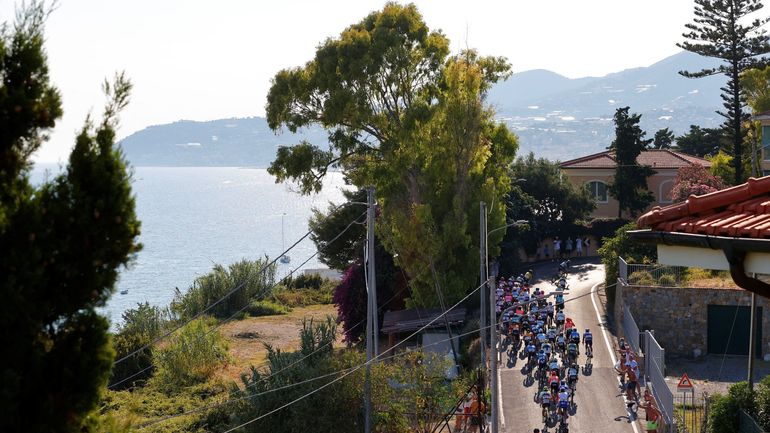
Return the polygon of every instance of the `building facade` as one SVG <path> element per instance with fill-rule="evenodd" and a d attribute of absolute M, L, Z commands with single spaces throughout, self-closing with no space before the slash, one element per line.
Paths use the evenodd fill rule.
<path fill-rule="evenodd" d="M 766 176 L 770 175 L 770 111 L 767 111 L 752 117 L 753 120 L 760 122 L 762 134 L 759 158 L 760 157 L 759 165 L 762 172 L 761 175 Z"/>
<path fill-rule="evenodd" d="M 618 218 L 619 202 L 610 195 L 608 187 L 613 181 L 617 165 L 614 152 L 610 150 L 560 163 L 562 171 L 576 187 L 587 188 L 597 204 L 591 216 L 595 218 Z M 648 188 L 653 194 L 655 198 L 650 207 L 667 205 L 672 203 L 670 193 L 673 188 L 678 169 L 698 164 L 708 168 L 712 164 L 707 160 L 682 153 L 669 150 L 645 150 L 637 158 L 637 164 L 651 166 L 656 173 L 648 178 Z M 770 125 L 770 115 L 767 123 Z"/>

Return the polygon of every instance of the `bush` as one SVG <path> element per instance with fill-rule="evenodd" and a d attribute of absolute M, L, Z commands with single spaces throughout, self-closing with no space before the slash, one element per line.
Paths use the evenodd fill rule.
<path fill-rule="evenodd" d="M 310 288 L 296 289 L 285 287 L 281 287 L 273 291 L 271 298 L 272 301 L 290 308 L 322 304 L 331 304 L 333 301 L 333 293 L 336 283 L 330 280 L 323 280 L 323 284 L 317 289 Z"/>
<path fill-rule="evenodd" d="M 169 320 L 169 313 L 146 302 L 137 304 L 137 308 L 126 310 L 122 315 L 123 322 L 118 326 L 118 332 L 112 337 L 112 345 L 116 353 L 117 361 L 149 344 L 163 332 Z M 134 385 L 145 380 L 151 376 L 153 370 L 149 369 L 135 376 L 134 375 L 150 366 L 152 362 L 152 347 L 148 347 L 114 366 L 111 375 L 110 383 L 117 384 L 114 388 L 123 389 Z"/>
<path fill-rule="evenodd" d="M 306 274 L 301 274 L 295 277 L 287 278 L 284 283 L 287 288 L 292 289 L 313 289 L 317 290 L 320 289 L 323 283 L 329 280 L 322 278 L 319 274 L 304 275 Z"/>
<path fill-rule="evenodd" d="M 208 307 L 221 298 L 226 297 L 224 300 L 209 310 L 209 314 L 218 318 L 227 318 L 239 310 L 244 309 L 254 300 L 263 300 L 270 294 L 275 283 L 276 267 L 272 266 L 265 268 L 268 262 L 266 258 L 254 261 L 244 260 L 232 264 L 226 269 L 220 265 L 216 265 L 210 273 L 196 279 L 187 292 L 183 294 L 177 289 L 174 299 L 171 304 L 171 309 L 178 319 L 186 320 L 191 318 Z M 227 296 L 235 288 L 239 289 Z"/>
<path fill-rule="evenodd" d="M 221 366 L 229 361 L 226 342 L 218 332 L 214 332 L 204 319 L 197 319 L 185 327 L 166 345 L 156 350 L 153 359 L 157 371 L 154 379 L 161 389 L 172 391 L 187 386 L 206 381 Z"/>
<path fill-rule="evenodd" d="M 708 433 L 731 433 L 739 431 L 739 418 L 738 411 L 742 409 L 752 416 L 755 416 L 757 407 L 755 399 L 756 394 L 749 388 L 747 382 L 739 382 L 730 386 L 727 396 L 723 395 L 717 394 L 712 397 L 708 419 Z M 767 386 L 770 382 L 762 380 L 758 387 L 767 390 Z"/>
<path fill-rule="evenodd" d="M 635 261 L 640 262 L 657 260 L 657 251 L 655 245 L 642 244 L 634 241 L 627 235 L 627 231 L 637 229 L 636 223 L 629 223 L 616 230 L 614 237 L 601 239 L 603 245 L 599 248 L 598 252 L 605 267 L 607 293 L 609 302 L 614 302 L 615 296 L 615 286 L 618 276 L 618 258 L 623 257 L 627 262 Z"/>
<path fill-rule="evenodd" d="M 628 276 L 630 284 L 646 286 L 654 285 L 655 280 L 651 273 L 647 271 L 637 271 Z"/>
<path fill-rule="evenodd" d="M 246 310 L 246 313 L 253 317 L 289 314 L 292 308 L 269 301 L 253 301 Z"/>
<path fill-rule="evenodd" d="M 671 287 L 676 286 L 677 282 L 677 281 L 674 275 L 668 274 L 662 274 L 658 279 L 658 283 L 660 286 Z"/>

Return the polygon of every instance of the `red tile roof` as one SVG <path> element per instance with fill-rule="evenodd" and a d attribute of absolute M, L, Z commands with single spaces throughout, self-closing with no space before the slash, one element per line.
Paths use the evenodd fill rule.
<path fill-rule="evenodd" d="M 669 150 L 646 150 L 641 152 L 637 159 L 637 163 L 641 165 L 646 165 L 656 168 L 680 168 L 698 164 L 708 168 L 711 164 L 708 160 L 683 153 Z M 560 168 L 615 168 L 617 164 L 614 152 L 609 150 L 603 152 L 567 161 L 560 164 Z"/>
<path fill-rule="evenodd" d="M 685 202 L 663 207 L 656 207 L 640 217 L 637 221 L 638 228 L 650 228 L 654 231 L 679 232 L 708 235 L 734 237 L 770 239 L 770 175 L 759 179 L 751 178 L 747 183 L 699 196 L 690 196 Z"/>

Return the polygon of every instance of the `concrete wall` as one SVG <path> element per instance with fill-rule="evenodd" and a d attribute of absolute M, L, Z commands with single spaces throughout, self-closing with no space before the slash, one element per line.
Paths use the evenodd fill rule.
<path fill-rule="evenodd" d="M 750 306 L 750 292 L 740 289 L 625 286 L 619 282 L 616 292 L 615 313 L 616 329 L 621 329 L 619 325 L 622 321 L 622 306 L 625 301 L 640 330 L 654 330 L 656 338 L 669 355 L 692 356 L 695 349 L 699 349 L 703 355 L 707 353 L 707 305 L 731 305 Z M 759 349 L 763 356 L 770 352 L 770 302 L 765 298 L 757 297 L 757 306 L 762 308 L 762 345 Z M 733 331 L 749 333 L 749 329 Z M 725 323 L 724 326 L 730 327 L 732 323 Z"/>

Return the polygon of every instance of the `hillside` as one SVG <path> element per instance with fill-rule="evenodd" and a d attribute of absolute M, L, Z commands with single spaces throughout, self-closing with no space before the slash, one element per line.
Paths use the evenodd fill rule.
<path fill-rule="evenodd" d="M 643 115 L 641 125 L 651 137 L 658 129 L 668 127 L 678 134 L 685 132 L 691 124 L 714 128 L 722 122 L 721 117 L 714 112 L 721 108 L 720 89 L 726 81 L 722 75 L 695 80 L 679 76 L 678 70 L 696 70 L 714 65 L 714 60 L 681 51 L 648 67 L 630 69 L 602 77 L 568 78 L 547 70 L 534 70 L 517 73 L 491 89 L 487 99 L 496 109 L 500 120 L 506 122 L 520 138 L 520 154 L 532 151 L 537 155 L 563 160 L 603 150 L 610 144 L 614 136 L 613 115 L 617 107 L 630 106 L 632 111 Z M 312 128 L 296 135 L 286 132 L 277 135 L 270 131 L 263 117 L 215 120 L 206 122 L 184 121 L 148 127 L 123 139 L 123 148 L 129 160 L 136 166 L 242 166 L 268 167 L 279 145 L 291 145 L 303 140 L 324 146 L 328 146 L 325 132 L 319 128 Z"/>

